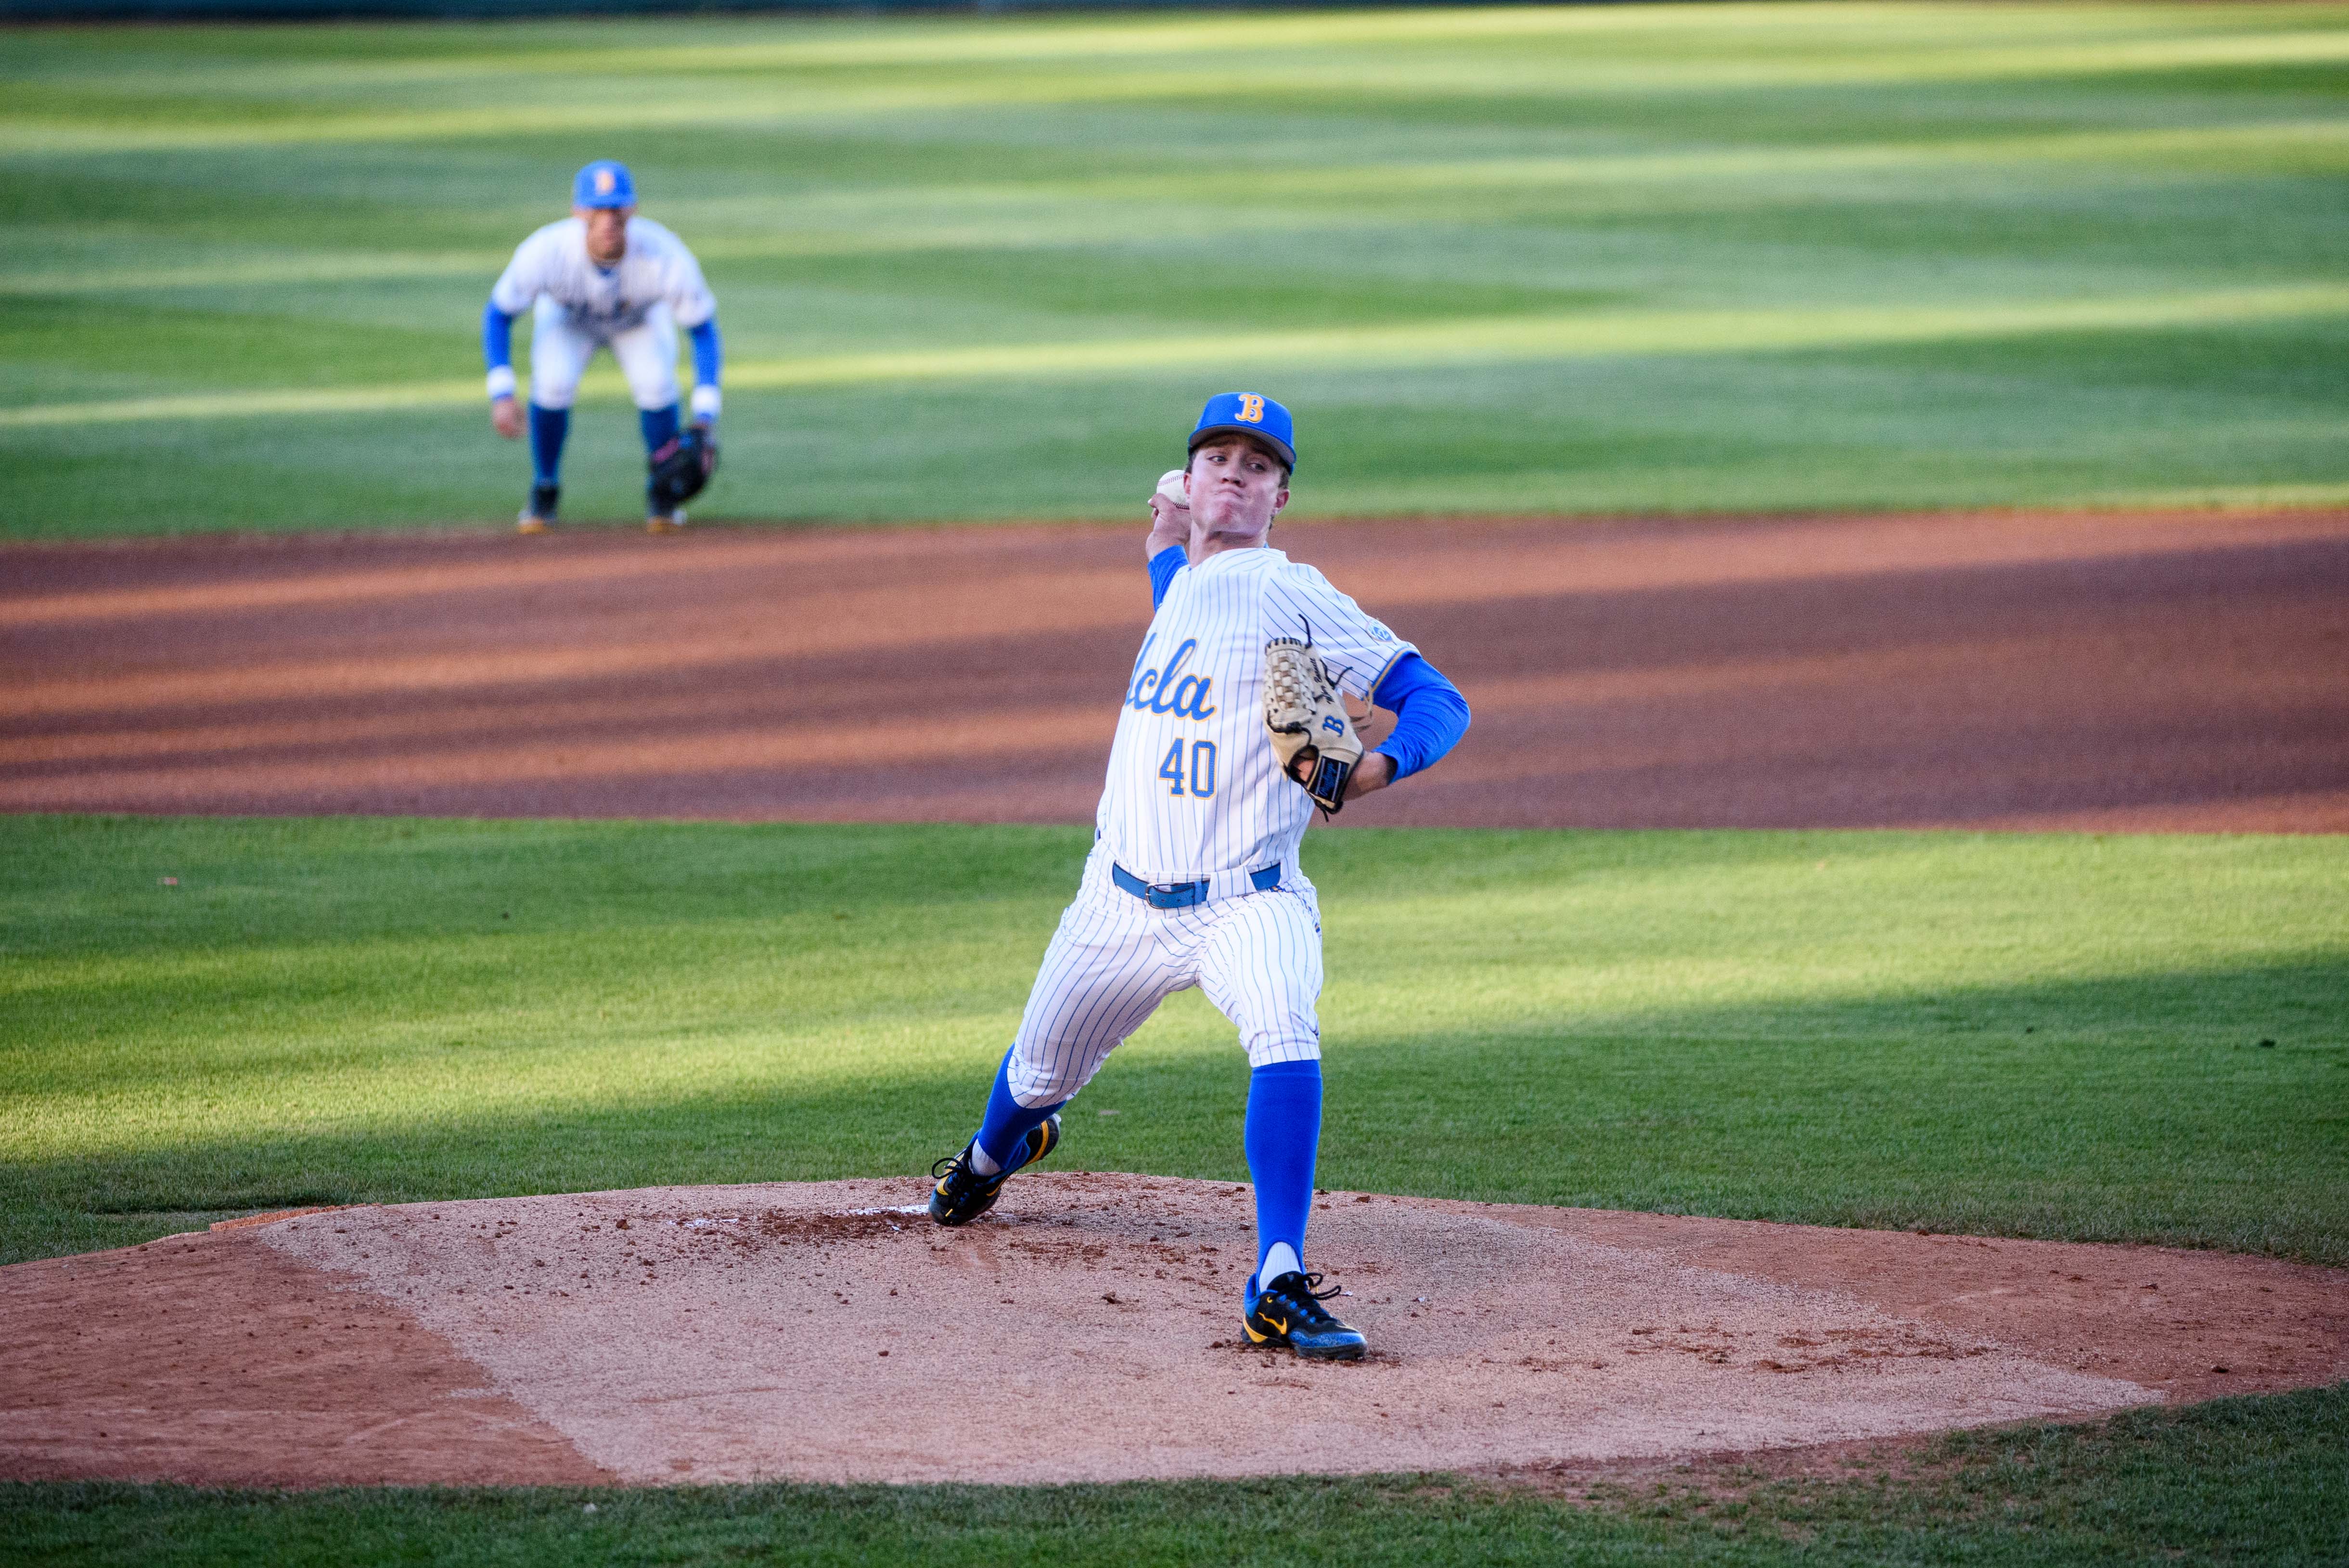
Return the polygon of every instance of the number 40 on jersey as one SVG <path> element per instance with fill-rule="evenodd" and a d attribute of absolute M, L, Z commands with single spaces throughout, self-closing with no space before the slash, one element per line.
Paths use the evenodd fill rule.
<path fill-rule="evenodd" d="M 1168 783 L 1168 794 L 1178 796 L 1188 794 L 1201 798 L 1214 795 L 1216 779 L 1216 749 L 1213 742 L 1206 740 L 1187 741 L 1179 738 L 1172 742 L 1156 773 Z"/>

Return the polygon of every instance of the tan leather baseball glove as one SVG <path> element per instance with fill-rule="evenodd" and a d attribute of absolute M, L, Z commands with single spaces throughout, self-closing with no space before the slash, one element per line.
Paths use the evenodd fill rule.
<path fill-rule="evenodd" d="M 1267 643 L 1264 690 L 1267 727 L 1284 772 L 1300 784 L 1325 811 L 1334 814 L 1341 809 L 1347 785 L 1364 752 L 1335 680 L 1309 644 L 1285 637 Z"/>

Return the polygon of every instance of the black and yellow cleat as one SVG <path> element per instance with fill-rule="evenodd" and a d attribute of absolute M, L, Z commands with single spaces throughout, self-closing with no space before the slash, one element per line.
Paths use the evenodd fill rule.
<path fill-rule="evenodd" d="M 1027 1153 L 1015 1163 L 991 1176 L 981 1176 L 969 1168 L 969 1146 L 960 1155 L 944 1158 L 933 1166 L 931 1174 L 937 1179 L 927 1208 L 930 1217 L 939 1225 L 952 1227 L 970 1223 L 993 1207 L 1008 1177 L 1041 1160 L 1059 1144 L 1061 1128 L 1061 1116 L 1056 1113 L 1030 1133 L 1024 1142 Z"/>
<path fill-rule="evenodd" d="M 1258 1293 L 1243 1323 L 1251 1344 L 1263 1348 L 1288 1348 L 1306 1359 L 1359 1361 L 1368 1353 L 1366 1336 L 1329 1312 L 1320 1303 L 1340 1293 L 1338 1287 L 1317 1291 L 1323 1275 L 1292 1271 L 1278 1277 Z"/>

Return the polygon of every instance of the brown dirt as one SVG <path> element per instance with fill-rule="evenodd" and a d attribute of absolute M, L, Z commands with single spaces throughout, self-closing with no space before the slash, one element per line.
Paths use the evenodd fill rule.
<path fill-rule="evenodd" d="M 1373 1339 L 1367 1363 L 1320 1366 L 1242 1347 L 1235 1302 L 1253 1249 L 1247 1189 L 1166 1179 L 1041 1172 L 1014 1183 L 998 1213 L 965 1231 L 938 1231 L 917 1214 L 918 1179 L 688 1189 L 342 1210 L 0 1271 L 0 1477 L 125 1476 L 235 1483 L 995 1480 L 1002 1481 L 1461 1468 L 1580 1480 L 1674 1456 L 1772 1451 L 1802 1463 L 1940 1428 L 2105 1413 L 2129 1405 L 2322 1384 L 2349 1375 L 2349 1274 L 2221 1253 L 1887 1233 L 1329 1193 L 1314 1216 L 1314 1260 L 1351 1291 L 1336 1304 Z"/>
<path fill-rule="evenodd" d="M 492 1377 L 388 1297 L 291 1258 L 250 1230 L 171 1238 L 119 1251 L 0 1268 L 0 1477 L 10 1480 L 133 1479 L 212 1485 L 422 1484 L 492 1478 L 518 1484 L 610 1482 L 615 1478 L 580 1456 L 571 1441 L 492 1386 Z"/>
<path fill-rule="evenodd" d="M 998 527 L 926 530 L 238 539 L 11 550 L 0 556 L 0 809 L 1077 822 L 1091 816 L 1119 689 L 1149 611 L 1135 529 Z M 1278 538 L 1415 640 L 1469 692 L 1477 724 L 1442 767 L 1345 815 L 1353 823 L 1619 826 L 1878 826 L 2349 831 L 2349 514 L 2207 514 L 1628 522 L 1284 524 Z"/>

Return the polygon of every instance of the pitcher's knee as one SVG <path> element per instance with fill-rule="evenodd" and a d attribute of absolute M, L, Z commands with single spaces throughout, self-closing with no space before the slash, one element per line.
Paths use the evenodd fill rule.
<path fill-rule="evenodd" d="M 1294 1030 L 1251 1036 L 1244 1043 L 1249 1065 L 1253 1069 L 1278 1063 L 1317 1062 L 1322 1058 L 1319 1033 Z"/>
<path fill-rule="evenodd" d="M 1099 1064 L 1072 1060 L 1033 1061 L 1016 1054 L 1007 1066 L 1006 1082 L 1014 1099 L 1029 1108 L 1061 1104 L 1073 1097 L 1090 1079 Z"/>

